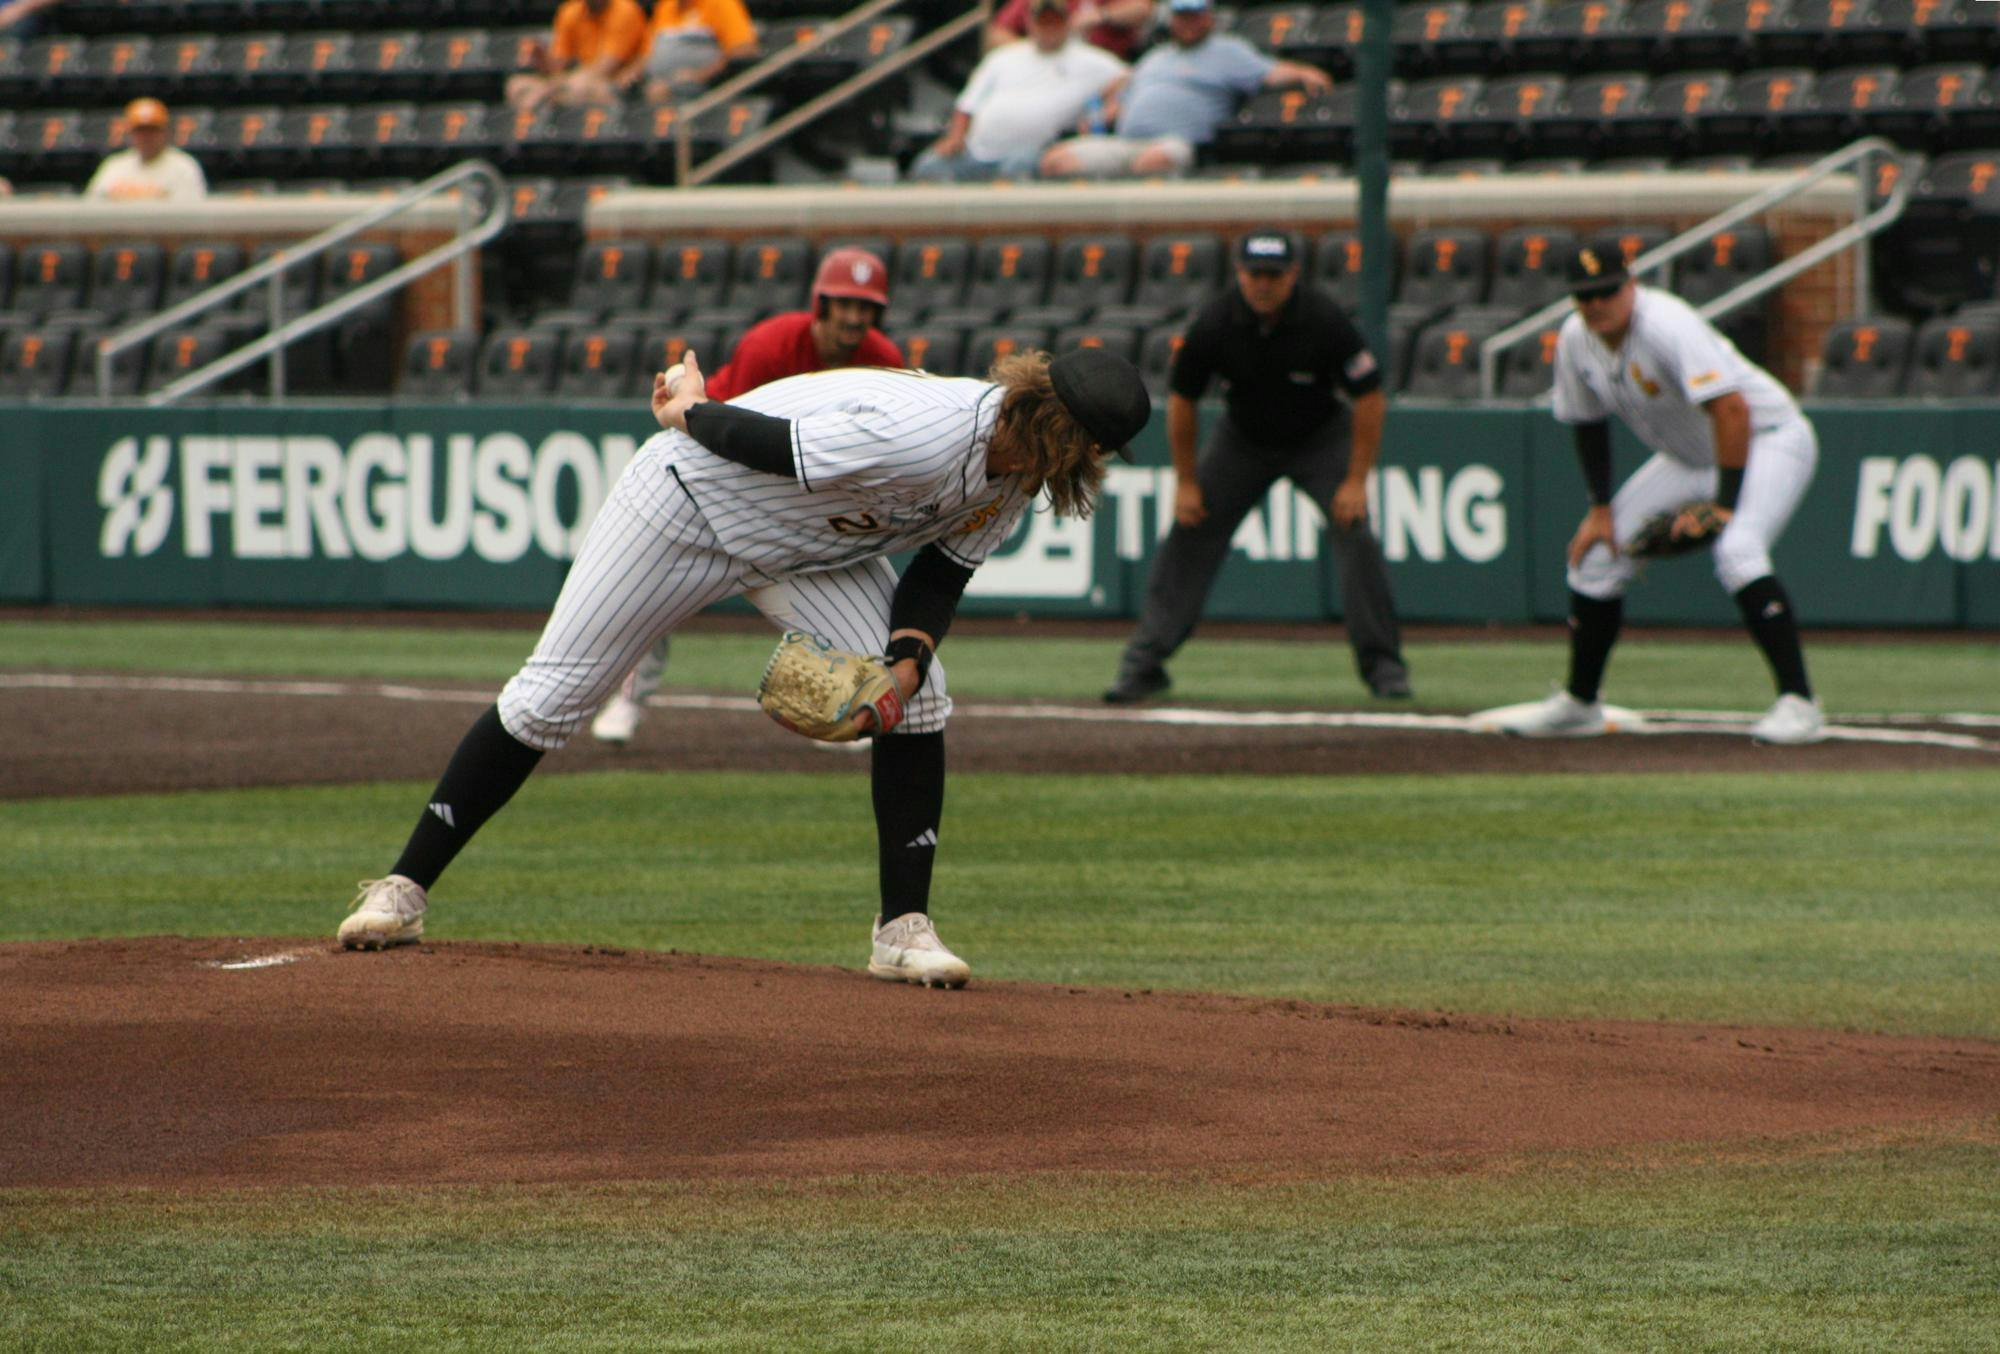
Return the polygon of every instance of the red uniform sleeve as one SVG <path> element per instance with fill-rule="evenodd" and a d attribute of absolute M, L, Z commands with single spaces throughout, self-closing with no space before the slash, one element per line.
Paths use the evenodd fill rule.
<path fill-rule="evenodd" d="M 907 365 L 904 355 L 898 345 L 877 330 L 870 329 L 857 347 L 854 365 L 901 368 Z"/>
<path fill-rule="evenodd" d="M 994 26 L 1025 37 L 1029 28 L 1029 8 L 1030 0 L 1009 0 L 995 14 L 992 22 Z"/>
<path fill-rule="evenodd" d="M 784 375 L 796 374 L 783 368 L 782 358 L 784 345 L 779 316 L 760 322 L 742 335 L 727 363 L 706 381 L 706 392 L 711 399 L 728 400 Z"/>

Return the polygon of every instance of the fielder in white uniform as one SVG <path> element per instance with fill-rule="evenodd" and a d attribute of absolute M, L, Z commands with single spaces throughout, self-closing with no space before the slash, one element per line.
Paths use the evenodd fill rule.
<path fill-rule="evenodd" d="M 1750 731 L 1761 742 L 1795 744 L 1821 739 L 1824 720 L 1809 683 L 1792 603 L 1773 571 L 1770 550 L 1796 510 L 1817 466 L 1815 432 L 1787 391 L 1677 296 L 1635 283 L 1616 244 L 1584 246 L 1570 262 L 1568 276 L 1577 310 L 1560 329 L 1555 362 L 1554 414 L 1573 428 L 1591 505 L 1569 545 L 1571 668 L 1564 690 L 1500 722 L 1507 731 L 1531 737 L 1589 737 L 1606 729 L 1598 688 L 1622 623 L 1622 599 L 1636 573 L 1625 548 L 1648 519 L 1702 500 L 1718 501 L 1731 515 L 1712 548 L 1716 578 L 1731 596 L 1773 673 L 1778 698 Z M 1609 417 L 1618 416 L 1654 454 L 1611 493 Z"/>
<path fill-rule="evenodd" d="M 780 629 L 802 629 L 843 650 L 888 655 L 905 704 L 904 721 L 873 738 L 872 794 L 877 826 L 881 899 L 869 971 L 882 979 L 960 986 L 970 968 L 940 942 L 926 913 L 945 779 L 943 732 L 952 708 L 942 666 L 931 662 L 972 573 L 1039 497 L 1064 516 L 1087 516 L 1096 504 L 1106 454 L 1119 453 L 1150 417 L 1150 403 L 1134 366 L 1098 349 L 1056 357 L 1029 351 L 1000 360 L 988 380 L 948 379 L 893 369 L 846 369 L 776 380 L 730 402 L 710 401 L 694 354 L 676 383 L 658 373 L 651 406 L 663 430 L 641 447 L 592 523 L 534 653 L 462 740 L 391 874 L 367 883 L 337 935 L 347 948 L 379 948 L 420 938 L 429 888 L 480 826 L 508 801 L 545 753 L 561 747 L 608 697 L 643 652 L 687 617 L 729 596 L 745 595 Z M 900 580 L 886 556 L 917 551 Z"/>

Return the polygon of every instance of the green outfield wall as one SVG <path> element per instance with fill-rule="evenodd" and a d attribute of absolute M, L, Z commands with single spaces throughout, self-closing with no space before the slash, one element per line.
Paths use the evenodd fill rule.
<path fill-rule="evenodd" d="M 547 608 L 593 511 L 653 426 L 643 407 L 533 405 L 225 405 L 164 409 L 63 404 L 1 406 L 0 600 L 18 603 Z M 2000 406 L 1842 405 L 1814 407 L 1822 466 L 1776 558 L 1810 624 L 2000 628 Z M 1568 434 L 1541 409 L 1393 408 L 1371 503 L 1405 618 L 1449 622 L 1558 620 L 1566 611 L 1562 553 L 1584 503 Z M 1036 513 L 975 577 L 965 608 L 986 614 L 1129 615 L 1136 609 L 1153 552 L 1171 516 L 1172 478 L 1159 416 L 1135 446 L 1136 464 L 1111 469 L 1101 512 L 1086 523 Z M 1321 509 L 1284 483 L 1244 523 L 1210 602 L 1211 617 L 1336 620 L 1341 610 Z M 1635 621 L 1727 624 L 1736 618 L 1703 556 L 1652 567 L 1630 596 Z M 1618 445 L 1621 473 L 1637 463 L 1636 446 Z"/>

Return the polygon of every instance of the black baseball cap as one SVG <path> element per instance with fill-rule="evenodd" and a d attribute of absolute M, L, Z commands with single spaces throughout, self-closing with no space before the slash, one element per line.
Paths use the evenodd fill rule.
<path fill-rule="evenodd" d="M 1130 462 L 1127 444 L 1149 423 L 1152 403 L 1137 369 L 1130 361 L 1097 347 L 1082 347 L 1055 357 L 1049 364 L 1050 379 L 1057 398 L 1075 421 L 1108 452 Z"/>
<path fill-rule="evenodd" d="M 1578 247 L 1567 261 L 1566 274 L 1568 289 L 1572 295 L 1583 293 L 1607 293 L 1622 285 L 1629 277 L 1622 247 L 1614 240 L 1599 240 L 1586 243 Z"/>
<path fill-rule="evenodd" d="M 1236 253 L 1239 265 L 1250 270 L 1280 272 L 1289 270 L 1299 262 L 1300 252 L 1297 242 L 1289 232 L 1277 230 L 1261 230 L 1246 234 L 1239 240 Z"/>

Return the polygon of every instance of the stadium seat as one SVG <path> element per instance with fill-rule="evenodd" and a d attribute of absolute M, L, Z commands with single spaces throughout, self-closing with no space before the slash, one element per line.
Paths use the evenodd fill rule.
<path fill-rule="evenodd" d="M 1215 151 L 1222 159 L 1252 159 L 1262 163 L 1292 163 L 1343 157 L 1347 152 L 1354 120 L 1352 86 L 1337 86 L 1333 92 L 1320 97 L 1294 87 L 1259 90 L 1233 117 L 1218 128 Z"/>
<path fill-rule="evenodd" d="M 1876 0 L 1873 13 L 1880 28 L 1903 35 L 1906 44 L 1898 63 L 1908 65 L 1931 62 L 1992 60 L 1995 20 L 1986 0 Z"/>
<path fill-rule="evenodd" d="M 1670 44 L 1676 37 L 1699 22 L 1707 0 L 1636 0 L 1620 12 L 1612 26 L 1595 31 L 1578 55 L 1576 69 L 1641 69 L 1668 72 L 1674 68 Z"/>
<path fill-rule="evenodd" d="M 1052 296 L 1086 314 L 1105 306 L 1123 304 L 1131 295 L 1136 267 L 1136 249 L 1130 237 L 1121 233 L 1079 235 L 1064 239 L 1057 250 Z"/>
<path fill-rule="evenodd" d="M 85 136 L 85 114 L 79 109 L 44 108 L 20 111 L 14 120 L 7 162 L 10 171 L 25 178 L 30 174 L 59 179 L 80 178 L 90 173 L 102 156 L 102 149 Z"/>
<path fill-rule="evenodd" d="M 1902 52 L 1904 34 L 1882 30 L 1872 0 L 1788 0 L 1781 22 L 1761 35 L 1761 59 L 1772 64 L 1798 64 L 1822 68 L 1850 64 L 1896 61 Z"/>
<path fill-rule="evenodd" d="M 171 99 L 176 113 L 183 101 L 203 102 L 228 94 L 234 87 L 234 76 L 220 65 L 220 39 L 213 33 L 176 33 L 157 35 L 134 76 L 134 80 L 149 79 L 148 88 L 157 94 Z"/>
<path fill-rule="evenodd" d="M 269 104 L 221 108 L 210 125 L 196 132 L 187 149 L 198 158 L 211 178 L 254 177 L 269 174 L 272 166 L 283 166 L 289 154 L 284 138 L 284 108 Z"/>
<path fill-rule="evenodd" d="M 287 179 L 302 176 L 347 176 L 364 170 L 369 160 L 367 148 L 355 141 L 349 108 L 341 104 L 312 104 L 290 107 L 283 114 L 276 143 L 249 150 L 246 168 L 270 172 Z"/>
<path fill-rule="evenodd" d="M 142 392 L 148 346 L 142 343 L 122 350 L 113 358 L 109 391 L 101 391 L 98 384 L 97 357 L 100 345 L 109 340 L 111 333 L 99 327 L 79 326 L 73 330 L 75 336 L 69 367 L 69 379 L 62 393 L 65 397 L 94 399 L 106 395 L 112 398 L 134 397 Z"/>
<path fill-rule="evenodd" d="M 1904 146 L 1919 146 L 1942 150 L 1957 146 L 1991 144 L 1993 131 L 2000 130 L 2000 111 L 1994 108 L 1987 85 L 1988 69 L 1976 63 L 1940 63 L 1903 71 L 1897 76 L 1891 96 L 1857 112 L 1857 134 L 1884 136 Z"/>
<path fill-rule="evenodd" d="M 615 311 L 647 313 L 649 309 L 653 259 L 651 243 L 639 237 L 591 240 L 579 256 L 567 306 L 598 320 Z"/>
<path fill-rule="evenodd" d="M 220 36 L 215 51 L 215 66 L 223 87 L 215 92 L 215 98 L 236 100 L 281 97 L 295 89 L 288 61 L 285 34 L 273 31 Z"/>
<path fill-rule="evenodd" d="M 1439 35 L 1432 44 L 1435 68 L 1442 73 L 1472 73 L 1494 76 L 1520 68 L 1515 52 L 1515 42 L 1531 31 L 1541 12 L 1540 0 L 1480 0 L 1469 7 L 1464 23 L 1455 31 Z"/>
<path fill-rule="evenodd" d="M 1775 64 L 1762 56 L 1761 41 L 1781 25 L 1786 0 L 1713 0 L 1694 19 L 1666 37 L 1667 65 L 1674 68 L 1710 67 L 1740 70 L 1760 64 Z"/>
<path fill-rule="evenodd" d="M 1736 77 L 1723 107 L 1694 114 L 1694 132 L 1702 146 L 1721 146 L 1742 147 L 1756 153 L 1781 144 L 1786 121 L 1807 111 L 1815 82 L 1814 72 L 1804 67 L 1751 69 Z"/>
<path fill-rule="evenodd" d="M 1051 342 L 1051 331 L 1043 327 L 1013 326 L 1004 324 L 983 327 L 968 334 L 962 362 L 963 373 L 972 376 L 984 376 L 995 361 L 1002 357 L 1031 349 L 1047 349 Z"/>
<path fill-rule="evenodd" d="M 7 330 L 0 338 L 0 399 L 39 399 L 60 396 L 69 380 L 72 354 L 76 340 L 76 331 L 73 327 L 51 326 Z"/>
<path fill-rule="evenodd" d="M 1820 398 L 1864 399 L 1894 397 L 1900 393 L 1913 342 L 1913 330 L 1909 320 L 1893 316 L 1871 316 L 1840 321 L 1828 330 L 1821 349 L 1821 367 L 1812 393 Z"/>
<path fill-rule="evenodd" d="M 1197 308 L 1227 282 L 1228 270 L 1221 237 L 1208 233 L 1178 233 L 1151 237 L 1142 251 L 1138 276 L 1130 305 L 1156 312 L 1157 319 L 1133 321 L 1149 327 Z"/>
<path fill-rule="evenodd" d="M 1313 47 L 1322 54 L 1321 65 L 1338 79 L 1345 80 L 1354 70 L 1353 53 L 1359 49 L 1365 34 L 1365 7 L 1360 0 L 1343 0 L 1339 3 L 1317 6 L 1313 20 Z M 1396 68 L 1418 74 L 1427 72 L 1405 63 L 1400 56 L 1394 62 Z"/>
<path fill-rule="evenodd" d="M 1652 82 L 1640 107 L 1617 123 L 1613 131 L 1618 149 L 1627 154 L 1689 155 L 1711 148 L 1700 134 L 1704 117 L 1721 113 L 1729 107 L 1730 73 L 1717 69 L 1673 72 Z"/>
<path fill-rule="evenodd" d="M 358 154 L 359 172 L 379 174 L 397 170 L 418 168 L 426 163 L 418 157 L 418 105 L 408 102 L 387 102 L 357 106 L 351 110 L 350 139 Z"/>
<path fill-rule="evenodd" d="M 497 152 L 500 137 L 487 105 L 475 101 L 420 105 L 417 115 L 414 152 L 411 160 L 383 164 L 385 169 L 425 170 L 442 158 L 484 158 Z"/>
<path fill-rule="evenodd" d="M 312 260 L 304 260 L 286 267 L 280 276 L 283 318 L 295 317 L 317 304 L 320 284 L 319 268 Z M 265 283 L 249 288 L 242 296 L 239 305 L 260 315 L 267 315 L 269 284 Z M 267 241 L 254 246 L 249 259 L 250 266 L 265 262 L 287 247 L 283 243 Z"/>
<path fill-rule="evenodd" d="M 622 399 L 633 383 L 639 362 L 642 331 L 627 324 L 571 330 L 564 346 L 556 393 L 568 398 L 595 400 Z"/>
<path fill-rule="evenodd" d="M 721 334 L 718 326 L 701 322 L 655 326 L 642 332 L 635 354 L 632 386 L 628 387 L 628 395 L 637 398 L 649 398 L 654 375 L 680 362 L 688 351 L 694 351 L 705 370 L 712 372 L 720 369 L 727 361 L 728 353 L 721 345 Z"/>
<path fill-rule="evenodd" d="M 953 236 L 925 236 L 906 239 L 898 250 L 892 273 L 891 313 L 898 316 L 920 318 L 937 309 L 957 306 L 963 297 L 970 270 L 972 250 L 969 240 Z"/>
<path fill-rule="evenodd" d="M 159 332 L 149 343 L 143 391 L 156 391 L 214 362 L 232 348 L 228 332 L 218 323 L 197 322 Z M 212 395 L 233 385 L 240 389 L 245 376 L 239 373 L 201 391 L 201 395 Z"/>
<path fill-rule="evenodd" d="M 1053 333 L 1050 352 L 1059 354 L 1082 348 L 1097 348 L 1129 360 L 1135 359 L 1138 354 L 1138 331 L 1129 327 L 1083 324 L 1064 327 Z"/>
<path fill-rule="evenodd" d="M 562 358 L 562 333 L 555 329 L 510 327 L 494 330 L 482 344 L 477 367 L 477 393 L 483 397 L 518 400 L 540 399 L 552 393 Z"/>
<path fill-rule="evenodd" d="M 1460 74 L 1436 77 L 1412 83 L 1404 90 L 1402 103 L 1391 106 L 1390 145 L 1392 155 L 1416 158 L 1443 159 L 1468 153 L 1458 136 L 1459 124 L 1475 113 L 1484 84 L 1480 76 Z"/>
<path fill-rule="evenodd" d="M 1528 225 L 1501 231 L 1495 242 L 1494 274 L 1485 304 L 1510 312 L 1517 317 L 1566 296 L 1565 266 L 1577 243 L 1575 232 L 1566 227 L 1550 225 Z"/>
<path fill-rule="evenodd" d="M 808 243 L 796 236 L 766 236 L 743 241 L 736 248 L 725 305 L 754 311 L 756 319 L 777 312 L 800 309 L 805 305 L 811 279 L 811 263 Z"/>
<path fill-rule="evenodd" d="M 1622 123 L 1643 108 L 1650 80 L 1643 71 L 1622 71 L 1587 74 L 1567 81 L 1560 108 L 1545 115 L 1538 114 L 1532 125 L 1535 148 L 1541 154 L 1596 156 L 1620 153 Z"/>
<path fill-rule="evenodd" d="M 496 92 L 514 68 L 512 47 L 496 42 L 491 31 L 481 28 L 434 29 L 423 34 L 415 64 L 423 75 L 426 97 L 461 100 Z"/>
<path fill-rule="evenodd" d="M 1912 397 L 1940 399 L 1988 399 L 2000 392 L 2000 318 L 1962 320 L 1948 315 L 1925 320 L 1915 336 L 1913 353 L 1904 384 L 1904 393 Z"/>
<path fill-rule="evenodd" d="M 1185 338 L 1184 327 L 1177 325 L 1162 325 L 1147 331 L 1142 337 L 1138 363 L 1144 383 L 1155 400 L 1162 400 L 1168 389 L 1173 363 Z"/>
<path fill-rule="evenodd" d="M 993 316 L 1001 316 L 1018 309 L 1041 304 L 1047 293 L 1051 268 L 1050 242 L 1040 236 L 1006 235 L 981 238 L 975 250 L 971 276 L 963 301 L 964 307 Z"/>
<path fill-rule="evenodd" d="M 120 104 L 139 92 L 157 94 L 163 86 L 156 79 L 151 60 L 154 38 L 145 34 L 120 34 L 94 40 L 78 62 L 81 103 Z"/>
<path fill-rule="evenodd" d="M 1396 6 L 1391 36 L 1394 69 L 1409 78 L 1418 79 L 1437 73 L 1440 68 L 1437 52 L 1438 43 L 1460 40 L 1470 5 L 1466 0 L 1421 0 Z M 1354 8 L 1358 28 L 1362 7 L 1357 4 Z M 1352 40 L 1358 43 L 1360 36 L 1357 32 Z"/>
<path fill-rule="evenodd" d="M 1475 106 L 1461 117 L 1456 130 L 1457 142 L 1469 151 L 1484 154 L 1510 155 L 1526 151 L 1540 156 L 1542 150 L 1532 132 L 1537 118 L 1552 116 L 1560 107 L 1566 80 L 1558 74 L 1539 72 L 1501 77 L 1485 82 Z"/>
<path fill-rule="evenodd" d="M 1313 245 L 1309 279 L 1329 291 L 1340 305 L 1351 314 L 1358 313 L 1361 301 L 1361 285 L 1363 254 L 1359 233 L 1353 230 L 1339 230 L 1320 235 Z M 1401 254 L 1394 234 L 1389 237 L 1390 256 L 1387 260 L 1389 294 L 1394 294 L 1401 270 Z"/>
<path fill-rule="evenodd" d="M 1919 176 L 1904 214 L 1880 239 L 1874 272 L 1879 296 L 1894 309 L 1920 313 L 1947 311 L 1968 302 L 1992 298 L 1995 289 L 1996 259 L 2000 259 L 2000 151 L 1959 151 L 1937 156 Z"/>
<path fill-rule="evenodd" d="M 405 344 L 396 393 L 402 399 L 442 401 L 467 399 L 471 392 L 473 371 L 479 348 L 478 333 L 470 329 L 445 328 L 420 330 L 411 334 Z"/>
<path fill-rule="evenodd" d="M 1753 222 L 1745 222 L 1717 234 L 1675 261 L 1673 290 L 1692 304 L 1699 305 L 1730 290 L 1770 267 L 1774 259 L 1772 242 L 1767 230 Z"/>
<path fill-rule="evenodd" d="M 1490 272 L 1489 241 L 1482 231 L 1466 228 L 1435 228 L 1415 232 L 1408 242 L 1404 278 L 1396 294 L 1397 302 L 1435 316 L 1455 306 L 1478 303 L 1485 298 Z"/>
<path fill-rule="evenodd" d="M 283 67 L 292 85 L 293 97 L 315 99 L 342 99 L 354 96 L 358 91 L 357 53 L 353 33 L 342 30 L 296 32 L 287 38 Z"/>
<path fill-rule="evenodd" d="M 1900 78 L 1894 66 L 1849 66 L 1823 72 L 1816 80 L 1805 106 L 1775 116 L 1771 150 L 1830 151 L 1861 135 L 1869 117 L 1888 109 Z"/>
<path fill-rule="evenodd" d="M 357 34 L 353 50 L 353 80 L 350 97 L 355 100 L 382 100 L 430 96 L 436 88 L 432 75 L 424 65 L 424 34 L 414 29 L 395 29 Z"/>
<path fill-rule="evenodd" d="M 54 103 L 77 102 L 91 92 L 87 75 L 89 40 L 74 34 L 54 34 L 31 39 L 21 48 L 16 61 L 30 84 L 29 102 Z"/>
<path fill-rule="evenodd" d="M 1537 399 L 1552 388 L 1556 347 L 1561 320 L 1551 322 L 1532 335 L 1512 345 L 1501 352 L 1497 393 L 1500 398 L 1514 400 Z"/>
<path fill-rule="evenodd" d="M 1476 323 L 1465 323 L 1452 316 L 1425 326 L 1417 336 L 1410 360 L 1408 375 L 1401 388 L 1403 394 L 1412 398 L 1459 400 L 1477 398 L 1480 392 L 1480 344 L 1503 326 L 1503 322 L 1489 315 L 1480 317 Z"/>
<path fill-rule="evenodd" d="M 1242 10 L 1229 32 L 1274 57 L 1317 64 L 1323 59 L 1315 22 L 1316 8 L 1309 4 L 1268 4 Z"/>
<path fill-rule="evenodd" d="M 20 246 L 16 251 L 13 265 L 14 277 L 9 304 L 10 311 L 42 319 L 55 312 L 78 309 L 83 305 L 90 274 L 89 250 L 77 241 L 52 241 Z"/>
<path fill-rule="evenodd" d="M 165 256 L 163 247 L 155 241 L 116 241 L 99 245 L 92 258 L 89 307 L 115 321 L 150 313 L 159 308 L 165 273 Z"/>
<path fill-rule="evenodd" d="M 966 334 L 964 330 L 950 326 L 932 327 L 921 324 L 907 329 L 900 329 L 892 336 L 898 342 L 908 366 L 942 375 L 959 375 Z"/>
<path fill-rule="evenodd" d="M 1513 43 L 1515 61 L 1521 68 L 1581 72 L 1605 67 L 1609 48 L 1600 48 L 1598 43 L 1616 33 L 1625 16 L 1625 0 L 1561 0 L 1548 6 Z"/>

